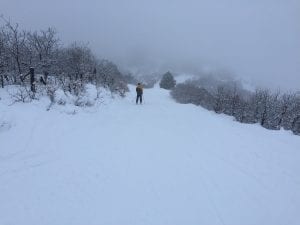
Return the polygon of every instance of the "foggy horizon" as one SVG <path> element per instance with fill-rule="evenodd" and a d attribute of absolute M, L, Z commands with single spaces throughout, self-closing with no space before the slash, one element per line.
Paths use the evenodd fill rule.
<path fill-rule="evenodd" d="M 197 71 L 216 70 L 225 70 L 256 85 L 262 85 L 274 89 L 278 88 L 296 90 L 300 90 L 300 23 L 300 3 L 293 0 L 281 1 L 261 0 L 247 1 L 230 0 L 212 1 L 205 0 L 201 1 L 192 0 L 186 1 L 169 1 L 163 0 L 159 1 L 131 0 L 126 2 L 121 0 L 101 1 L 92 0 L 84 1 L 59 0 L 47 1 L 30 0 L 20 2 L 16 0 L 1 0 L 1 7 L 0 14 L 9 19 L 14 23 L 18 23 L 22 29 L 37 30 L 53 27 L 58 31 L 58 36 L 65 45 L 76 41 L 88 43 L 93 52 L 101 58 L 107 58 L 118 64 L 121 68 L 141 70 L 146 73 L 150 73 L 164 69 L 176 72 L 197 73 Z"/>

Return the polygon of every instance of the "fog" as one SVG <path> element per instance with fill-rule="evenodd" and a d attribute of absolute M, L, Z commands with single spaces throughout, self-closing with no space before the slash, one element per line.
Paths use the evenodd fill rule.
<path fill-rule="evenodd" d="M 98 56 L 113 60 L 123 68 L 135 69 L 149 73 L 161 70 L 161 69 L 189 73 L 197 73 L 202 70 L 224 70 L 257 84 L 273 88 L 292 89 L 300 89 L 300 0 L 294 0 L 153 0 L 149 1 L 143 0 L 57 0 L 46 1 L 38 0 L 0 0 L 0 13 L 14 22 L 18 22 L 22 28 L 34 30 L 44 29 L 50 26 L 56 28 L 63 43 L 67 44 L 77 40 L 88 44 Z"/>

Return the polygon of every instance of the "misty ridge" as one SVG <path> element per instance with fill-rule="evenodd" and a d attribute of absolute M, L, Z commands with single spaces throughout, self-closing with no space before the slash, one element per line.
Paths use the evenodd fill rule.
<path fill-rule="evenodd" d="M 61 41 L 55 28 L 37 31 L 27 31 L 2 16 L 2 25 L 0 29 L 0 82 L 2 87 L 13 85 L 18 88 L 10 94 L 13 102 L 28 102 L 38 99 L 43 96 L 48 96 L 51 102 L 47 110 L 54 104 L 67 104 L 63 99 L 57 99 L 57 92 L 62 91 L 66 94 L 74 96 L 73 104 L 83 107 L 92 106 L 94 103 L 86 98 L 86 88 L 88 84 L 95 85 L 98 93 L 97 98 L 101 99 L 101 93 L 103 88 L 114 94 L 124 97 L 129 90 L 128 84 L 135 85 L 142 81 L 144 88 L 153 88 L 156 83 L 163 82 L 164 76 L 169 76 L 162 88 L 171 90 L 171 96 L 179 103 L 191 103 L 219 113 L 223 113 L 232 116 L 238 121 L 244 123 L 258 123 L 265 128 L 277 130 L 283 128 L 287 130 L 291 130 L 296 134 L 300 134 L 300 96 L 298 92 L 285 92 L 270 90 L 265 88 L 245 87 L 245 82 L 234 75 L 234 73 L 227 69 L 202 65 L 198 67 L 191 63 L 180 62 L 176 66 L 162 63 L 157 67 L 150 61 L 148 65 L 137 68 L 121 66 L 121 70 L 114 61 L 99 58 L 87 44 L 79 42 L 74 42 L 66 46 Z M 176 82 L 175 78 L 180 78 L 183 74 L 186 78 L 180 82 Z M 141 56 L 141 65 L 145 59 Z"/>

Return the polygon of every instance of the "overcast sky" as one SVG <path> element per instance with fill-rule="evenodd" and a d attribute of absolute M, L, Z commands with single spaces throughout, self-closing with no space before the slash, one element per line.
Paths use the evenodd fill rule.
<path fill-rule="evenodd" d="M 22 28 L 34 30 L 44 29 L 50 26 L 56 28 L 62 41 L 67 44 L 73 41 L 89 42 L 90 46 L 98 56 L 109 58 L 120 64 L 132 67 L 149 68 L 155 69 L 162 65 L 168 65 L 170 69 L 181 68 L 189 69 L 210 68 L 225 68 L 244 78 L 269 86 L 296 89 L 300 89 L 300 0 L 294 0 L 136 0 L 17 0 L 0 0 L 0 13 L 15 22 L 19 23 Z"/>

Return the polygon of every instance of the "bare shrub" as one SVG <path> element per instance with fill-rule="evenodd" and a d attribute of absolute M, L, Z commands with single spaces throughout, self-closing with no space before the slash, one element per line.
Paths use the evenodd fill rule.
<path fill-rule="evenodd" d="M 19 86 L 17 89 L 10 93 L 9 93 L 11 98 L 13 101 L 13 103 L 20 102 L 26 103 L 31 102 L 33 98 L 32 99 L 31 91 L 25 86 Z"/>

